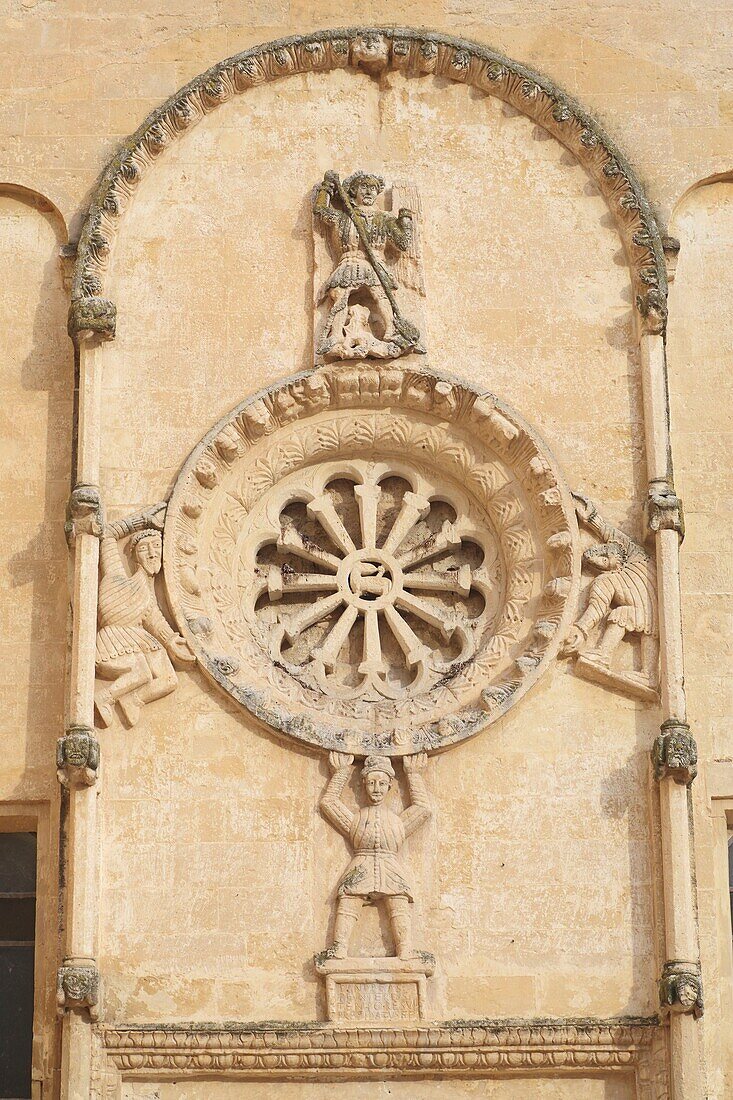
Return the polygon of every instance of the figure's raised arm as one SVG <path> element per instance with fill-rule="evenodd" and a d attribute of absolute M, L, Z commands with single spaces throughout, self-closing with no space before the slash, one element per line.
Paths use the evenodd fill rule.
<path fill-rule="evenodd" d="M 353 763 L 353 756 L 332 751 L 329 755 L 329 765 L 333 774 L 319 804 L 322 813 L 337 830 L 345 835 L 349 835 L 354 815 L 341 799 L 341 794 L 350 776 Z"/>
<path fill-rule="evenodd" d="M 323 180 L 318 188 L 314 202 L 314 213 L 319 217 L 327 221 L 334 221 L 338 219 L 338 212 L 332 205 L 332 198 L 337 194 L 339 180 L 336 172 L 330 170 L 325 173 Z"/>
<path fill-rule="evenodd" d="M 126 580 L 127 576 L 116 536 L 110 525 L 106 525 L 100 543 L 100 568 L 102 577 L 109 578 L 118 577 Z"/>
<path fill-rule="evenodd" d="M 626 533 L 609 522 L 599 513 L 595 504 L 587 497 L 581 494 L 573 492 L 576 513 L 579 519 L 598 536 L 601 542 L 617 542 L 628 551 L 637 546 Z"/>
<path fill-rule="evenodd" d="M 406 837 L 410 835 L 425 823 L 430 817 L 432 812 L 430 800 L 425 782 L 422 773 L 427 763 L 427 754 L 423 752 L 402 758 L 410 796 L 410 805 L 400 814 L 405 830 Z"/>

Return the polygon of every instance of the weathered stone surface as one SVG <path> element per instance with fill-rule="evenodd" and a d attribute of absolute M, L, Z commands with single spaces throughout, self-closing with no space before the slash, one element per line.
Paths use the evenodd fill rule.
<path fill-rule="evenodd" d="M 2 20 L 0 250 L 5 430 L 4 737 L 0 814 L 18 828 L 40 830 L 35 1075 L 49 1094 L 56 1085 L 57 876 L 63 850 L 65 937 L 83 939 L 102 976 L 101 1023 L 90 1062 L 87 1008 L 64 1021 L 72 1094 L 167 1100 L 268 1096 L 274 1071 L 283 1098 L 374 1096 L 619 1097 L 667 1097 L 666 1033 L 686 1066 L 697 1065 L 698 1023 L 665 986 L 670 1028 L 657 1027 L 659 960 L 698 956 L 664 949 L 671 936 L 689 937 L 688 771 L 658 743 L 659 785 L 650 781 L 649 754 L 665 717 L 691 720 L 701 775 L 691 787 L 701 962 L 707 990 L 703 1069 L 683 1095 L 723 1098 L 733 1091 L 728 1045 L 733 974 L 723 871 L 732 789 L 707 784 L 710 764 L 733 756 L 727 676 L 731 617 L 728 279 L 733 247 L 729 154 L 731 105 L 724 52 L 731 16 L 672 2 L 625 16 L 615 7 L 510 3 L 500 13 L 457 2 L 346 5 L 220 2 L 215 19 L 191 0 L 100 9 L 78 0 L 70 5 L 17 4 Z M 326 1026 L 322 980 L 308 960 L 330 940 L 331 886 L 343 873 L 350 851 L 317 812 L 328 769 L 312 738 L 280 740 L 212 683 L 244 683 L 252 671 L 210 607 L 192 607 L 209 592 L 211 559 L 190 538 L 206 526 L 205 499 L 226 491 L 247 443 L 269 482 L 301 426 L 293 405 L 323 400 L 313 367 L 315 294 L 337 261 L 312 234 L 311 189 L 333 167 L 346 176 L 359 165 L 420 195 L 421 277 L 421 366 L 437 378 L 429 420 L 442 439 L 428 462 L 437 489 L 454 463 L 455 392 L 498 396 L 539 432 L 565 482 L 596 500 L 603 518 L 648 553 L 662 603 L 660 685 L 655 654 L 642 665 L 631 629 L 605 672 L 583 653 L 573 666 L 536 658 L 562 642 L 547 606 L 532 608 L 532 643 L 514 655 L 517 683 L 537 683 L 509 709 L 514 683 L 481 684 L 476 699 L 478 736 L 464 740 L 450 701 L 437 721 L 436 749 L 425 770 L 434 815 L 400 853 L 415 900 L 409 909 L 415 937 L 438 957 L 424 992 L 426 1016 L 463 1025 L 336 1033 Z M 175 565 L 175 599 L 192 605 L 180 633 L 210 664 L 156 675 L 144 657 L 125 704 L 136 725 L 124 730 L 115 700 L 94 783 L 93 742 L 66 742 L 72 727 L 91 729 L 95 648 L 97 622 L 97 555 L 104 530 L 168 497 L 188 454 L 217 425 L 163 541 Z M 351 951 L 371 960 L 393 949 L 373 904 L 360 911 Z M 107 515 L 77 494 L 68 513 L 76 647 L 68 661 L 65 506 L 76 481 L 99 492 Z M 381 598 L 394 575 L 369 558 L 345 578 L 356 599 Z M 388 21 L 438 29 L 337 30 L 257 48 L 255 43 L 328 25 Z M 288 570 L 276 560 L 255 619 L 288 604 Z M 667 457 L 665 387 L 642 391 L 642 377 L 663 375 L 665 337 L 670 380 L 674 477 Z M 567 577 L 553 573 L 541 600 L 583 615 Z M 77 440 L 72 443 L 73 349 L 65 327 L 70 301 L 80 364 Z M 362 663 L 365 614 L 357 616 L 340 676 Z M 449 616 L 464 607 L 465 561 L 438 605 Z M 54 759 L 69 785 L 66 848 L 61 847 Z M 684 635 L 674 628 L 683 497 L 688 521 L 681 571 Z M 151 570 L 149 601 L 170 625 L 177 613 Z M 576 548 L 561 538 L 533 558 L 538 573 Z M 412 751 L 413 717 L 391 721 L 399 756 Z M 244 1039 L 225 1020 L 285 1020 Z M 340 417 L 364 424 L 378 409 L 350 405 L 346 380 Z M 120 539 L 122 588 L 137 566 L 127 532 Z M 245 435 L 221 419 L 244 401 L 249 411 Z M 363 439 L 350 457 L 362 464 L 383 458 Z M 399 456 L 413 471 L 427 456 L 412 442 Z M 496 1022 L 478 1033 L 485 1017 L 519 1017 L 508 1037 Z M 681 241 L 672 294 L 665 296 L 676 250 L 666 231 Z M 100 661 L 107 688 L 126 671 Z M 364 336 L 365 315 L 357 312 L 348 338 Z M 479 502 L 463 513 L 486 532 Z M 493 427 L 510 450 L 512 421 Z M 74 290 L 69 261 L 81 232 Z M 253 578 L 237 576 L 245 607 Z M 647 1022 L 603 1024 L 631 1012 Z M 282 382 L 299 374 L 301 398 Z M 690 713 L 677 704 L 686 684 Z M 359 387 L 371 374 L 357 362 Z"/>

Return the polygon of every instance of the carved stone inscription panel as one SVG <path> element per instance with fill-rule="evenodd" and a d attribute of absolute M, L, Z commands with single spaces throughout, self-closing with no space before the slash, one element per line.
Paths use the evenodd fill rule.
<path fill-rule="evenodd" d="M 572 617 L 578 574 L 574 504 L 550 455 L 531 429 L 492 395 L 482 395 L 428 372 L 390 368 L 332 368 L 286 383 L 239 406 L 202 441 L 185 464 L 171 499 L 165 526 L 166 584 L 174 616 L 208 674 L 251 712 L 275 728 L 325 749 L 398 754 L 437 749 L 472 735 L 507 708 L 544 671 Z"/>

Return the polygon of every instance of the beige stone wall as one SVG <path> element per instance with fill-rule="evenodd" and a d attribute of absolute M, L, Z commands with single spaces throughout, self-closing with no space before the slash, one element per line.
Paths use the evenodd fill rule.
<path fill-rule="evenodd" d="M 490 97 L 440 81 L 336 73 L 306 76 L 254 90 L 221 108 L 164 154 L 137 192 L 114 255 L 109 291 L 119 307 L 118 338 L 105 357 L 102 487 L 113 517 L 164 497 L 188 451 L 215 420 L 248 393 L 306 366 L 310 336 L 310 188 L 326 168 L 368 165 L 413 176 L 421 190 L 425 218 L 430 363 L 500 393 L 539 428 L 573 487 L 584 488 L 638 535 L 645 477 L 638 366 L 632 347 L 630 288 L 618 237 L 595 186 L 557 145 Z M 684 194 L 698 181 L 730 169 L 733 92 L 726 52 L 733 16 L 706 3 L 618 4 L 477 3 L 179 2 L 13 6 L 0 22 L 9 61 L 0 76 L 0 179 L 31 188 L 55 202 L 76 239 L 94 179 L 122 139 L 183 83 L 224 56 L 282 34 L 350 23 L 405 22 L 473 37 L 556 78 L 601 120 L 636 168 L 683 250 L 671 299 L 670 368 L 677 480 L 689 514 L 682 569 L 691 718 L 702 756 L 695 788 L 699 917 L 709 1008 L 703 1024 L 710 1100 L 723 1100 L 731 1086 L 725 975 L 730 973 L 719 848 L 714 847 L 704 768 L 733 754 L 725 662 L 731 639 L 729 560 L 725 531 L 730 351 L 726 284 L 732 237 L 730 183 Z M 662 955 L 655 789 L 649 777 L 648 749 L 659 722 L 655 710 L 582 682 L 560 663 L 511 715 L 489 733 L 432 761 L 427 778 L 438 804 L 435 819 L 409 846 L 417 885 L 416 939 L 440 957 L 429 1005 L 434 1016 L 652 1014 Z M 316 1017 L 323 1014 L 322 994 L 307 960 L 327 941 L 333 886 L 349 855 L 316 810 L 326 775 L 321 761 L 255 729 L 195 673 L 183 673 L 178 693 L 147 708 L 139 728 L 103 733 L 99 964 L 105 980 L 104 1018 L 128 1022 Z M 6 715 L 0 798 L 12 802 L 37 800 L 58 818 L 52 747 L 62 728 L 67 595 L 63 511 L 70 473 L 73 372 L 58 247 L 66 238 L 60 219 L 0 190 L 0 365 L 10 445 L 2 491 L 8 523 L 3 561 Z M 619 1097 L 635 1095 L 631 1082 L 590 1080 L 277 1086 L 284 1096 L 437 1095 Z M 130 1100 L 267 1095 L 263 1085 L 126 1085 Z M 365 913 L 361 947 L 384 947 L 374 913 Z M 44 1047 L 46 1082 L 55 1057 L 49 1016 Z"/>
<path fill-rule="evenodd" d="M 388 175 L 408 166 L 423 198 L 429 363 L 499 393 L 533 421 L 559 459 L 569 482 L 602 501 L 613 517 L 638 527 L 644 456 L 627 269 L 617 262 L 620 240 L 585 172 L 525 119 L 465 87 L 395 75 L 378 84 L 365 75 L 334 71 L 259 87 L 218 110 L 172 148 L 142 182 L 115 245 L 106 291 L 119 307 L 118 337 L 105 350 L 101 488 L 111 517 L 122 516 L 166 495 L 187 451 L 240 398 L 308 365 L 311 353 L 311 187 L 329 165 L 379 164 Z M 419 891 L 416 919 L 419 942 L 442 960 L 429 995 L 434 1018 L 516 1015 L 651 1014 L 657 1007 L 647 749 L 656 725 L 650 710 L 584 685 L 559 664 L 537 693 L 489 734 L 436 760 L 427 776 L 436 797 L 436 819 L 412 846 Z M 109 1020 L 252 1018 L 308 1019 L 324 1011 L 309 957 L 326 942 L 333 892 L 349 853 L 315 808 L 327 774 L 319 759 L 300 757 L 225 709 L 194 674 L 179 693 L 146 712 L 142 731 L 111 730 L 102 740 L 110 748 L 124 737 L 125 753 L 111 752 L 103 783 L 106 804 L 100 948 Z M 362 949 L 387 950 L 373 911 Z M 593 868 L 579 892 L 570 889 L 579 867 Z M 146 867 L 155 869 L 139 890 L 128 891 Z"/>
<path fill-rule="evenodd" d="M 724 285 L 733 255 L 733 183 L 722 181 L 698 188 L 682 200 L 674 215 L 674 231 L 681 240 L 680 262 L 671 297 L 669 356 L 672 422 L 678 485 L 687 503 L 687 533 L 682 561 L 689 708 L 705 765 L 703 782 L 693 788 L 697 833 L 696 847 L 702 959 L 706 970 L 710 1004 L 705 1029 L 713 1095 L 725 1096 L 733 1087 L 733 1053 L 729 1020 L 733 1005 L 730 909 L 720 902 L 728 881 L 725 836 L 716 826 L 721 798 L 730 809 L 733 783 L 716 783 L 715 761 L 730 761 L 733 756 L 731 728 L 731 649 L 733 641 L 733 576 L 730 545 L 733 438 L 731 427 L 730 372 L 733 326 Z"/>

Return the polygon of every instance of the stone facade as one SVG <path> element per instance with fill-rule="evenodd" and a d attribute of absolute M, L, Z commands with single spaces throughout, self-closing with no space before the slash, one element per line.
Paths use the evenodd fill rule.
<path fill-rule="evenodd" d="M 1 828 L 34 828 L 40 837 L 33 1100 L 191 1100 L 265 1097 L 459 1096 L 722 1100 L 733 1091 L 733 973 L 726 848 L 733 811 L 728 654 L 731 648 L 729 315 L 725 274 L 733 253 L 732 99 L 723 49 L 731 13 L 667 3 L 659 11 L 586 5 L 423 3 L 201 4 L 144 1 L 132 7 L 22 5 L 2 19 L 10 56 L 1 116 L 0 251 L 6 428 L 6 727 L 0 797 Z"/>

